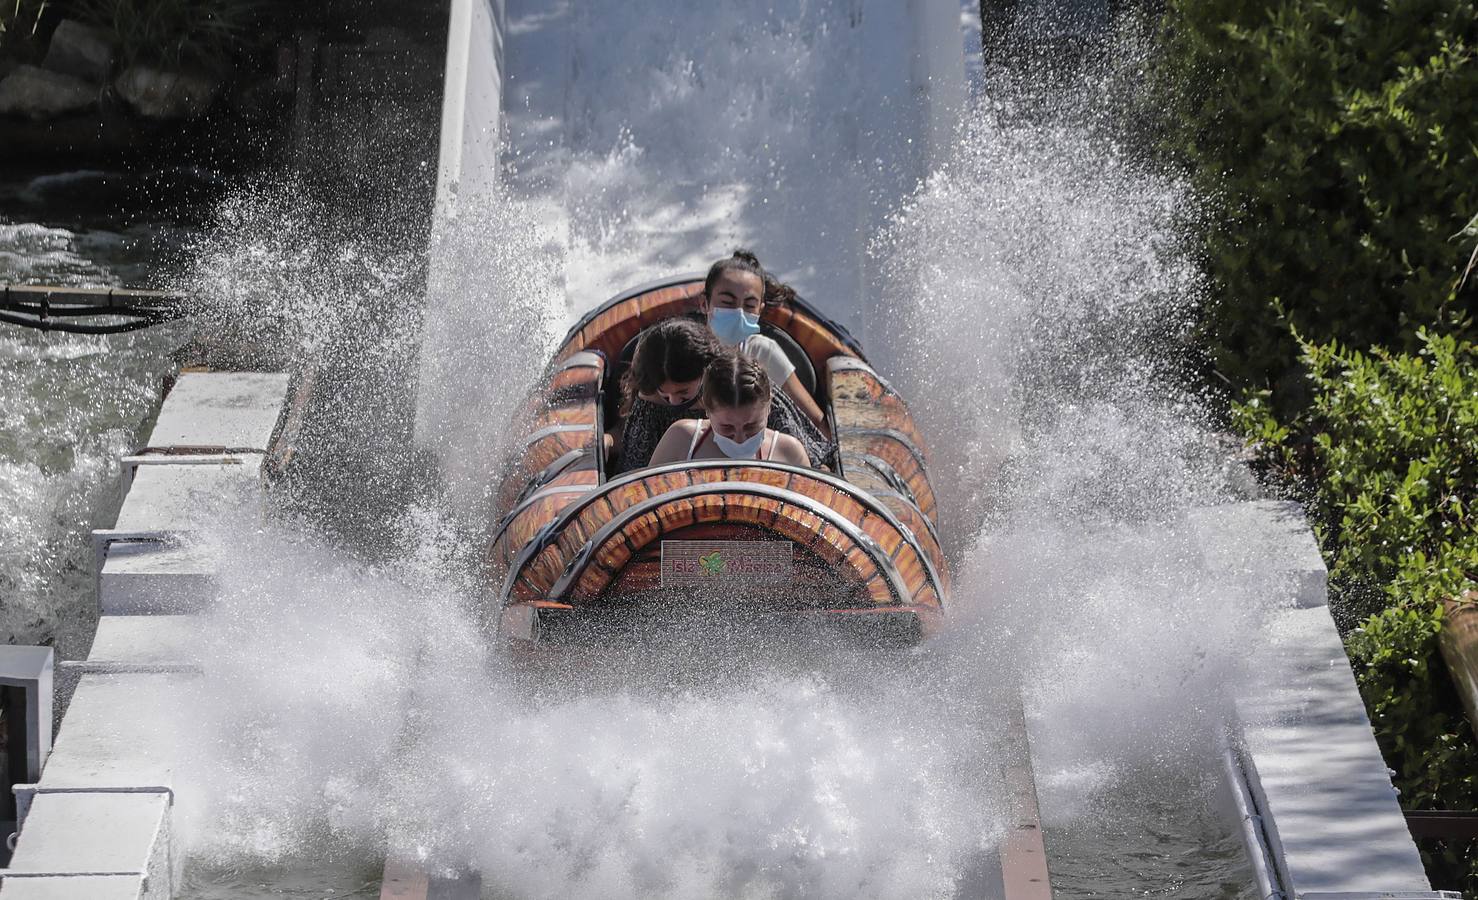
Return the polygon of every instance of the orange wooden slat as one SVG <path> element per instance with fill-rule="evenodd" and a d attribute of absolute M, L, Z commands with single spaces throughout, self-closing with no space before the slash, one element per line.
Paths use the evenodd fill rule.
<path fill-rule="evenodd" d="M 851 567 L 869 579 L 873 577 L 873 573 L 878 572 L 878 567 L 864 549 L 853 544 L 847 551 L 844 558 Z"/>
<path fill-rule="evenodd" d="M 901 598 L 902 602 L 910 602 L 910 598 L 919 591 L 928 581 L 921 558 L 912 548 L 905 548 L 894 562 L 895 567 L 908 592 L 908 596 Z"/>
<path fill-rule="evenodd" d="M 885 577 L 879 572 L 876 577 L 866 583 L 867 596 L 871 602 L 877 605 L 887 605 L 894 602 L 892 592 Z"/>
<path fill-rule="evenodd" d="M 563 571 L 565 559 L 556 546 L 550 546 L 537 555 L 525 568 L 523 574 L 542 594 L 546 594 Z M 545 599 L 542 595 L 533 599 Z"/>

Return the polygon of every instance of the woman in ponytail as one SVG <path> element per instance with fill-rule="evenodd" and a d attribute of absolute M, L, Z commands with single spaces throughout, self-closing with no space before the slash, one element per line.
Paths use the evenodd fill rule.
<path fill-rule="evenodd" d="M 621 423 L 611 430 L 616 449 L 612 464 L 612 472 L 625 472 L 650 465 L 655 448 L 674 421 L 705 418 L 702 384 L 708 364 L 725 352 L 720 343 L 703 322 L 675 316 L 645 330 L 638 342 L 632 363 L 622 380 Z M 795 406 L 787 395 L 772 386 L 768 427 L 800 440 L 813 467 L 830 463 L 836 449 Z"/>
<path fill-rule="evenodd" d="M 760 313 L 767 303 L 777 303 L 794 296 L 794 291 L 768 276 L 752 252 L 741 249 L 713 264 L 708 272 L 701 297 L 701 309 L 713 331 L 724 346 L 737 348 L 760 363 L 773 386 L 788 397 L 791 405 L 808 418 L 812 426 L 824 437 L 830 437 L 823 412 L 795 374 L 795 366 L 776 342 L 760 333 Z"/>

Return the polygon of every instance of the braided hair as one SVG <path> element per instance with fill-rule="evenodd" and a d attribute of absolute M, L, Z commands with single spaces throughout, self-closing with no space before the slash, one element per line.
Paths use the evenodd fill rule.
<path fill-rule="evenodd" d="M 710 409 L 716 406 L 728 408 L 748 406 L 760 400 L 769 401 L 771 394 L 771 382 L 762 365 L 736 349 L 722 351 L 710 364 L 703 374 L 702 393 L 705 406 Z"/>

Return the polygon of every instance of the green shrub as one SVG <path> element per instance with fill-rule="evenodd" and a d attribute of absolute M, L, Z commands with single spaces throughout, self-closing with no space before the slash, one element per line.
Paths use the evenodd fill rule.
<path fill-rule="evenodd" d="M 1418 330 L 1419 353 L 1401 356 L 1377 349 L 1367 354 L 1340 350 L 1337 346 L 1304 344 L 1303 358 L 1315 390 L 1309 421 L 1316 427 L 1312 440 L 1320 484 L 1320 515 L 1334 583 L 1344 590 L 1364 583 L 1384 585 L 1388 603 L 1415 602 L 1431 605 L 1456 594 L 1478 569 L 1470 569 L 1478 514 L 1473 508 L 1478 487 L 1478 357 L 1474 344 Z"/>
<path fill-rule="evenodd" d="M 1478 205 L 1478 19 L 1478 6 L 1468 0 L 1171 0 L 1162 21 L 1164 40 L 1156 70 L 1165 116 L 1164 148 L 1187 169 L 1212 208 L 1205 236 L 1205 258 L 1215 295 L 1206 335 L 1213 364 L 1239 387 L 1279 387 L 1278 403 L 1285 413 L 1302 405 L 1294 387 L 1298 350 L 1273 303 L 1280 302 L 1294 327 L 1315 342 L 1414 350 L 1422 325 L 1463 332 L 1474 306 L 1475 278 L 1458 287 L 1472 250 L 1472 224 Z"/>
<path fill-rule="evenodd" d="M 1304 415 L 1284 424 L 1271 413 L 1268 392 L 1257 393 L 1236 408 L 1235 423 L 1309 503 L 1330 573 L 1331 604 L 1346 631 L 1346 645 L 1380 745 L 1408 808 L 1478 809 L 1478 749 L 1438 650 L 1443 599 L 1460 595 L 1478 583 L 1478 363 L 1478 344 L 1417 330 L 1418 353 L 1402 355 L 1377 349 L 1366 354 L 1292 338 L 1300 348 L 1314 398 Z M 1478 893 L 1478 858 L 1471 843 L 1435 843 L 1425 848 L 1434 878 Z"/>
<path fill-rule="evenodd" d="M 1347 636 L 1346 644 L 1385 762 L 1395 773 L 1393 781 L 1401 791 L 1401 804 L 1408 809 L 1478 809 L 1478 751 L 1436 644 L 1443 620 L 1440 605 L 1396 605 L 1373 615 Z M 1425 864 L 1436 886 L 1462 889 L 1469 898 L 1478 894 L 1478 855 L 1471 841 L 1423 841 Z"/>
<path fill-rule="evenodd" d="M 1337 596 L 1370 584 L 1382 586 L 1383 605 L 1413 599 L 1431 603 L 1459 592 L 1464 578 L 1478 572 L 1473 553 L 1478 514 L 1473 508 L 1478 492 L 1478 350 L 1472 342 L 1417 329 L 1415 354 L 1393 354 L 1377 347 L 1369 353 L 1345 350 L 1335 344 L 1314 344 L 1294 335 L 1312 390 L 1312 402 L 1304 412 L 1286 423 L 1277 418 L 1269 391 L 1254 392 L 1234 410 L 1234 427 L 1262 449 L 1263 461 L 1280 468 L 1281 481 L 1302 485 L 1301 494 L 1311 503 Z"/>

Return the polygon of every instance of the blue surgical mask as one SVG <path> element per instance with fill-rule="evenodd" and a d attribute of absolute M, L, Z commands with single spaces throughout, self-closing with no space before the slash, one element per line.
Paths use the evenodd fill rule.
<path fill-rule="evenodd" d="M 759 318 L 758 314 L 751 315 L 738 308 L 717 308 L 712 310 L 710 317 L 710 326 L 715 334 L 724 345 L 739 345 L 747 338 L 760 332 Z"/>
<path fill-rule="evenodd" d="M 716 445 L 729 459 L 752 459 L 756 458 L 766 433 L 766 429 L 761 428 L 755 435 L 742 443 L 735 442 L 715 432 L 713 436 Z"/>

